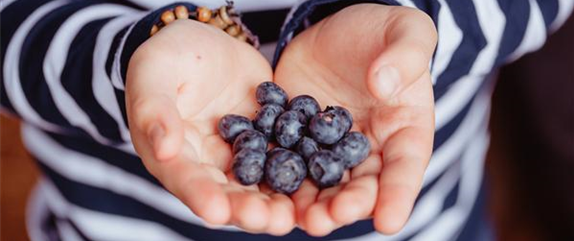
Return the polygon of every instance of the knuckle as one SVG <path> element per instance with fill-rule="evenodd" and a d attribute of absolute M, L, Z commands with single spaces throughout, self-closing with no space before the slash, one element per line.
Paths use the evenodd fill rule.
<path fill-rule="evenodd" d="M 433 52 L 428 50 L 429 48 L 426 46 L 427 44 L 420 41 L 414 41 L 416 42 L 410 46 L 409 51 L 410 59 L 422 61 L 421 62 L 426 65 L 430 60 L 432 56 Z"/>
<path fill-rule="evenodd" d="M 411 18 L 426 31 L 427 36 L 424 38 L 428 40 L 427 41 L 432 43 L 432 45 L 435 45 L 437 41 L 437 30 L 433 20 L 432 19 L 428 14 L 424 12 L 417 9 L 412 9 L 411 12 Z"/>
<path fill-rule="evenodd" d="M 402 9 L 401 13 L 397 14 L 399 16 L 397 20 L 402 21 L 407 21 L 413 24 L 410 26 L 417 26 L 416 28 L 420 36 L 424 36 L 424 38 L 421 38 L 421 42 L 424 42 L 426 46 L 430 49 L 434 49 L 437 41 L 437 29 L 431 17 L 426 13 L 418 9 L 406 7 Z"/>

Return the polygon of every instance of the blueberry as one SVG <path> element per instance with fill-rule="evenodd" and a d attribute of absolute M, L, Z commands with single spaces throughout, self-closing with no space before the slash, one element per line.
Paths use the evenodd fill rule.
<path fill-rule="evenodd" d="M 278 150 L 266 161 L 265 168 L 265 176 L 267 182 L 272 189 L 280 193 L 291 194 L 297 190 L 307 175 L 307 169 L 302 157 L 293 151 L 285 150 Z"/>
<path fill-rule="evenodd" d="M 241 184 L 246 185 L 250 185 L 258 183 L 261 181 L 264 175 L 264 168 L 265 164 L 266 156 L 264 152 L 260 150 L 250 149 L 243 149 L 236 154 L 234 158 L 233 163 L 232 170 L 236 178 Z"/>
<path fill-rule="evenodd" d="M 218 124 L 218 128 L 220 136 L 228 143 L 233 143 L 236 137 L 244 131 L 247 130 L 253 130 L 254 128 L 251 122 L 248 118 L 242 116 L 231 114 L 223 116 L 220 120 Z"/>
<path fill-rule="evenodd" d="M 283 107 L 279 105 L 275 104 L 266 104 L 260 109 L 255 118 L 253 122 L 254 127 L 265 135 L 269 139 L 273 138 L 274 130 L 273 132 L 275 122 L 279 115 L 281 115 L 284 111 Z"/>
<path fill-rule="evenodd" d="M 270 150 L 266 153 L 267 157 L 268 158 L 269 158 L 275 154 L 281 151 L 287 150 L 287 149 L 280 147 L 274 147 L 274 148 Z"/>
<path fill-rule="evenodd" d="M 282 106 L 286 106 L 288 99 L 288 97 L 285 91 L 281 87 L 276 84 L 272 82 L 263 82 L 257 87 L 256 92 L 256 96 L 257 102 L 261 105 L 272 104 L 276 104 Z"/>
<path fill-rule="evenodd" d="M 342 157 L 346 168 L 352 168 L 358 165 L 364 161 L 369 155 L 371 146 L 369 141 L 362 133 L 356 132 L 350 132 L 337 143 L 333 146 L 332 151 L 336 154 Z"/>
<path fill-rule="evenodd" d="M 305 116 L 301 112 L 295 111 L 286 111 L 277 118 L 275 125 L 275 137 L 278 144 L 286 148 L 290 148 L 294 146 L 303 136 L 305 131 L 306 123 L 307 122 Z"/>
<path fill-rule="evenodd" d="M 342 124 L 345 130 L 345 132 L 348 132 L 351 128 L 353 124 L 353 118 L 351 113 L 346 109 L 342 107 L 338 106 L 327 106 L 327 107 L 324 112 L 333 113 L 333 114 L 341 116 L 342 120 Z"/>
<path fill-rule="evenodd" d="M 343 161 L 341 157 L 337 155 L 333 152 L 328 150 L 321 150 L 312 155 L 310 159 L 308 164 L 309 170 L 310 175 L 315 183 L 321 188 L 325 188 L 334 186 L 339 183 L 343 175 L 344 170 L 345 170 Z"/>
<path fill-rule="evenodd" d="M 301 112 L 307 117 L 307 120 L 311 118 L 320 111 L 320 106 L 318 102 L 312 97 L 307 95 L 301 95 L 294 98 L 289 102 L 288 107 L 289 110 L 293 110 Z"/>
<path fill-rule="evenodd" d="M 251 149 L 258 150 L 264 152 L 267 150 L 267 140 L 265 136 L 261 132 L 253 130 L 246 130 L 237 136 L 233 144 L 233 153 L 237 153 L 244 149 Z"/>
<path fill-rule="evenodd" d="M 345 130 L 344 121 L 342 116 L 332 113 L 328 112 L 322 112 L 315 115 L 311 120 L 308 127 L 309 128 L 309 132 L 312 138 L 319 143 L 329 145 L 333 144 L 340 140 L 345 134 Z"/>
<path fill-rule="evenodd" d="M 319 151 L 319 144 L 311 138 L 307 137 L 302 137 L 298 143 L 297 142 L 296 150 L 307 162 L 311 156 L 316 152 Z"/>

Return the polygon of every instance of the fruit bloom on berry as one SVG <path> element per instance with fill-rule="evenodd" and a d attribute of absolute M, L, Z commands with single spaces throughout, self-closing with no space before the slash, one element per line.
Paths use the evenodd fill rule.
<path fill-rule="evenodd" d="M 247 130 L 253 130 L 254 128 L 251 121 L 247 118 L 242 116 L 231 114 L 223 116 L 220 120 L 218 124 L 218 128 L 220 136 L 228 143 L 233 143 L 236 137 L 244 131 Z"/>
<path fill-rule="evenodd" d="M 321 188 L 325 188 L 330 187 L 337 185 L 340 181 L 343 175 L 345 169 L 344 164 L 341 157 L 337 156 L 336 154 L 329 150 L 321 150 L 312 155 L 310 159 L 308 164 L 309 170 L 310 175 L 315 183 Z"/>
<path fill-rule="evenodd" d="M 264 175 L 264 168 L 266 157 L 265 153 L 263 151 L 251 149 L 243 149 L 236 154 L 234 158 L 233 163 L 232 170 L 236 178 L 241 184 L 246 185 L 250 185 L 258 183 L 261 181 Z"/>
<path fill-rule="evenodd" d="M 335 143 L 341 139 L 345 134 L 345 129 L 343 117 L 339 115 L 334 113 L 328 112 L 321 112 L 314 116 L 311 120 L 309 124 L 309 132 L 312 138 L 319 143 L 324 144 L 330 145 Z"/>
<path fill-rule="evenodd" d="M 338 106 L 328 106 L 325 110 L 324 112 L 331 113 L 332 113 L 341 117 L 343 127 L 345 130 L 345 132 L 347 132 L 351 129 L 353 122 L 353 118 L 351 113 L 346 109 L 342 107 Z"/>
<path fill-rule="evenodd" d="M 275 154 L 281 151 L 289 150 L 281 147 L 275 147 L 273 148 L 266 153 L 267 157 L 268 158 L 269 158 Z"/>
<path fill-rule="evenodd" d="M 307 168 L 301 156 L 294 152 L 287 150 L 279 150 L 267 160 L 265 166 L 265 177 L 268 184 L 272 189 L 280 193 L 287 194 L 291 194 L 297 190 L 303 181 L 307 174 Z"/>
<path fill-rule="evenodd" d="M 261 132 L 253 130 L 246 130 L 237 136 L 233 144 L 233 153 L 237 153 L 244 149 L 251 149 L 258 150 L 265 153 L 267 149 L 267 140 L 265 136 Z"/>
<path fill-rule="evenodd" d="M 328 188 L 339 184 L 346 169 L 355 167 L 364 161 L 370 153 L 371 145 L 365 135 L 359 132 L 349 132 L 353 125 L 353 117 L 349 110 L 340 106 L 328 106 L 321 112 L 319 102 L 309 95 L 299 95 L 289 101 L 288 95 L 283 89 L 273 82 L 263 82 L 256 87 L 256 100 L 262 106 L 252 121 L 245 117 L 239 115 L 229 114 L 221 118 L 218 124 L 218 130 L 221 137 L 227 142 L 232 144 L 232 150 L 235 155 L 233 159 L 232 171 L 238 182 L 244 185 L 251 185 L 259 183 L 265 178 L 266 183 L 277 193 L 290 194 L 298 190 L 303 181 L 308 176 L 320 188 Z M 274 147 L 267 152 L 269 143 Z"/>
<path fill-rule="evenodd" d="M 286 148 L 290 148 L 294 146 L 303 136 L 305 131 L 306 123 L 307 122 L 305 116 L 301 112 L 295 111 L 286 111 L 277 118 L 275 125 L 275 137 L 278 144 Z"/>
<path fill-rule="evenodd" d="M 318 102 L 312 97 L 307 95 L 301 95 L 291 99 L 291 100 L 288 105 L 288 110 L 293 110 L 298 111 L 302 113 L 306 116 L 307 120 L 311 118 L 320 111 L 320 106 Z"/>
<path fill-rule="evenodd" d="M 296 148 L 295 148 L 298 154 L 299 153 L 304 159 L 304 160 L 308 161 L 311 156 L 316 152 L 319 151 L 319 144 L 311 138 L 307 137 L 304 137 L 300 139 L 300 140 L 297 144 Z"/>
<path fill-rule="evenodd" d="M 272 82 L 263 82 L 257 87 L 256 92 L 256 98 L 257 102 L 261 105 L 272 104 L 276 104 L 281 106 L 285 106 L 288 100 L 288 96 L 284 90 L 276 84 Z"/>
<path fill-rule="evenodd" d="M 253 121 L 254 128 L 262 132 L 270 141 L 274 136 L 274 125 L 276 120 L 284 111 L 283 107 L 279 105 L 275 104 L 266 104 L 259 110 Z"/>
<path fill-rule="evenodd" d="M 332 147 L 332 151 L 343 159 L 346 168 L 352 168 L 358 165 L 364 161 L 368 156 L 371 148 L 369 140 L 362 133 L 358 132 L 350 132 L 337 143 Z"/>

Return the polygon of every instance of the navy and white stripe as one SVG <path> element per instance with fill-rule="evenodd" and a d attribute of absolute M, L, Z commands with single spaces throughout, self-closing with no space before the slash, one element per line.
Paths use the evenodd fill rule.
<path fill-rule="evenodd" d="M 358 3 L 371 2 L 417 8 L 430 15 L 438 30 L 438 45 L 430 66 L 436 102 L 436 128 L 434 153 L 424 177 L 424 186 L 405 229 L 393 236 L 385 236 L 375 232 L 370 219 L 339 229 L 325 238 L 311 238 L 299 229 L 283 237 L 247 234 L 234 227 L 226 226 L 216 230 L 204 227 L 204 223 L 166 190 L 148 173 L 133 149 L 127 125 L 124 100 L 124 83 L 127 63 L 132 53 L 146 39 L 149 29 L 164 8 L 174 6 L 170 0 L 90 1 L 60 0 L 9 0 L 0 2 L 1 67 L 0 94 L 2 112 L 14 114 L 24 120 L 23 134 L 26 146 L 35 157 L 45 174 L 30 203 L 28 224 L 31 240 L 307 240 L 469 240 L 469 223 L 476 223 L 475 212 L 483 206 L 482 165 L 488 142 L 487 124 L 494 70 L 499 66 L 538 48 L 544 43 L 548 32 L 555 31 L 571 13 L 574 4 L 573 0 L 353 0 L 268 1 L 250 0 L 235 1 L 235 5 L 241 11 L 251 13 L 292 8 L 278 37 L 274 63 L 280 58 L 281 52 L 291 39 L 315 21 L 331 13 L 333 4 L 342 7 Z M 216 8 L 225 1 L 191 0 L 185 3 L 193 9 L 198 4 Z"/>

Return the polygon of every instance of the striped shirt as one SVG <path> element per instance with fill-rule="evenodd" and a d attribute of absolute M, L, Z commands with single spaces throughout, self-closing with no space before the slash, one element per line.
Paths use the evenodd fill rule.
<path fill-rule="evenodd" d="M 489 140 L 487 125 L 495 68 L 542 46 L 548 33 L 557 29 L 569 16 L 574 4 L 572 0 L 385 0 L 373 1 L 313 0 L 308 1 L 284 0 L 265 1 L 237 0 L 234 5 L 245 14 L 245 22 L 267 43 L 278 42 L 272 60 L 275 64 L 292 38 L 314 22 L 342 7 L 362 2 L 374 2 L 418 8 L 430 15 L 438 29 L 438 45 L 431 64 L 431 73 L 436 104 L 436 127 L 434 153 L 425 174 L 423 187 L 406 227 L 397 235 L 387 236 L 375 232 L 371 220 L 364 220 L 342 228 L 323 238 L 314 238 L 297 229 L 283 237 L 247 234 L 231 225 L 217 229 L 206 228 L 202 221 L 166 190 L 147 171 L 133 149 L 127 125 L 124 98 L 124 86 L 127 64 L 132 53 L 148 37 L 149 29 L 163 10 L 175 6 L 169 0 L 84 0 L 4 0 L 0 2 L 1 34 L 1 107 L 3 113 L 15 115 L 24 121 L 22 132 L 26 147 L 36 159 L 44 174 L 36 189 L 29 205 L 28 229 L 32 241 L 53 240 L 346 240 L 470 240 L 467 236 L 476 236 L 477 211 L 483 206 L 483 163 Z M 204 5 L 215 8 L 224 1 L 190 0 L 188 6 Z M 279 24 L 272 29 L 263 17 L 278 17 Z"/>

